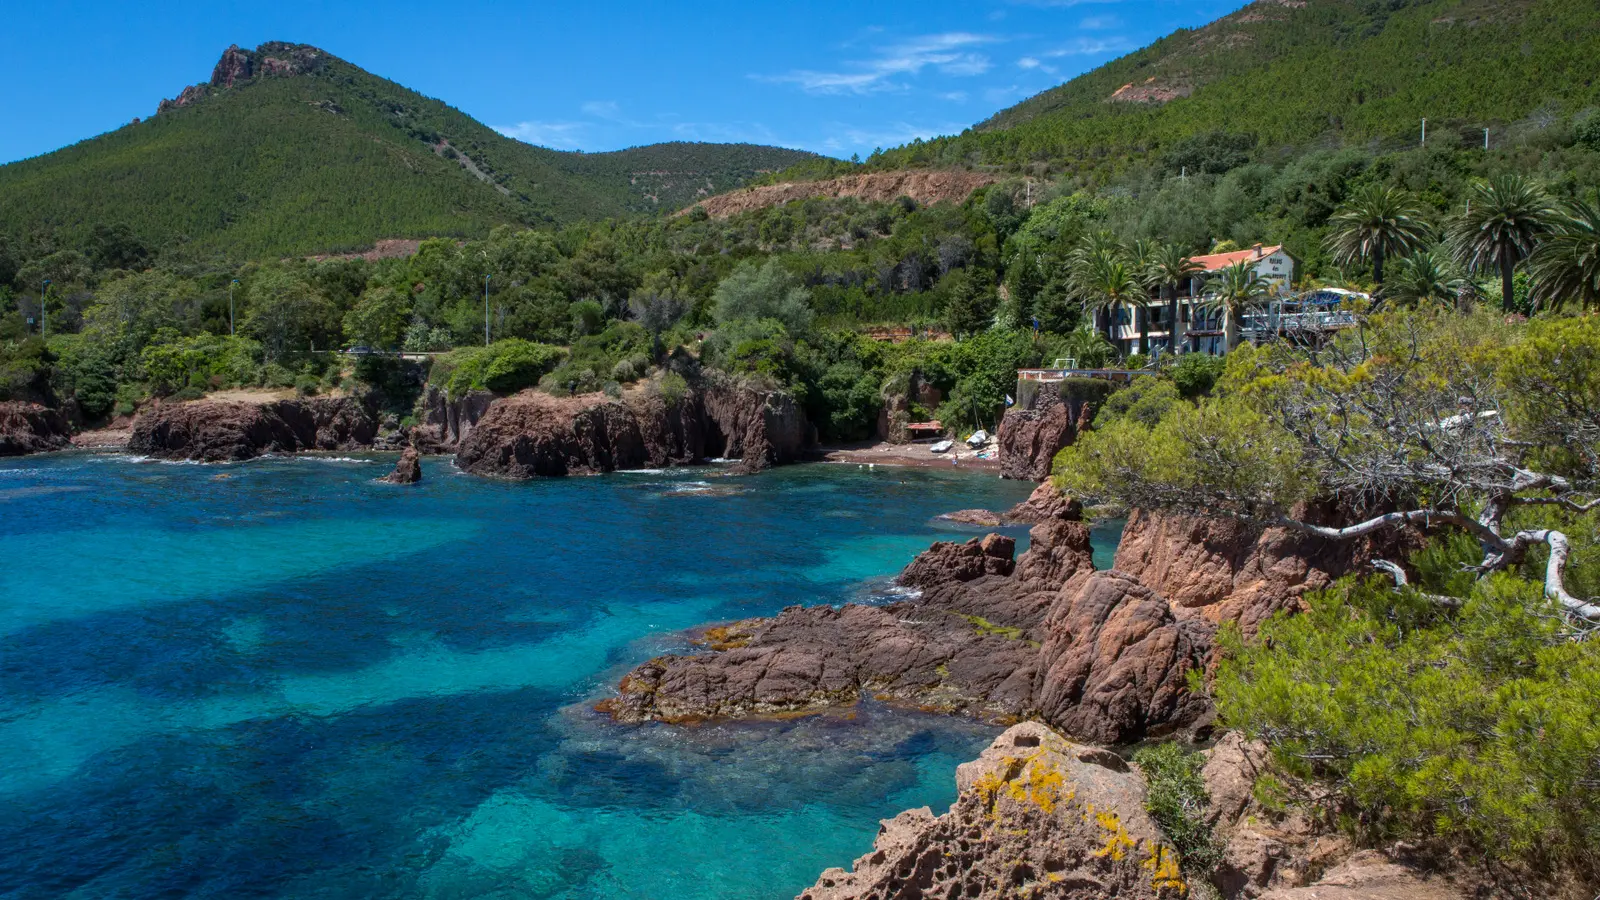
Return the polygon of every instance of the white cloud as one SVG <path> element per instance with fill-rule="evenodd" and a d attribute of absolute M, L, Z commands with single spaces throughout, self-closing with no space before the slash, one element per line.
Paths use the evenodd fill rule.
<path fill-rule="evenodd" d="M 925 140 L 942 135 L 957 134 L 965 127 L 958 124 L 946 124 L 937 126 L 915 125 L 904 122 L 895 122 L 883 127 L 861 127 L 838 123 L 829 126 L 833 133 L 821 142 L 826 150 L 842 153 L 846 151 L 894 147 L 919 139 Z"/>
<path fill-rule="evenodd" d="M 582 148 L 582 140 L 591 123 L 582 122 L 553 122 L 526 121 L 513 125 L 493 126 L 494 130 L 504 135 L 527 143 L 559 150 L 574 150 Z"/>
<path fill-rule="evenodd" d="M 1024 57 L 1019 59 L 1017 65 L 1024 70 L 1038 68 L 1041 64 L 1037 58 L 1029 57 Z"/>
<path fill-rule="evenodd" d="M 917 37 L 883 47 L 874 58 L 849 62 L 842 71 L 795 70 L 785 74 L 753 77 L 766 81 L 795 84 L 810 94 L 859 94 L 905 88 L 894 80 L 896 76 L 919 74 L 924 68 L 935 67 L 944 74 L 961 77 L 981 75 L 992 67 L 990 60 L 981 53 L 972 52 L 971 48 L 999 41 L 994 36 L 963 32 L 950 32 Z"/>
<path fill-rule="evenodd" d="M 964 91 L 955 91 L 938 94 L 939 98 L 953 102 L 964 103 L 968 98 L 968 93 Z"/>
<path fill-rule="evenodd" d="M 1109 15 L 1100 15 L 1085 17 L 1079 24 L 1080 28 L 1086 30 L 1106 30 L 1119 27 L 1122 23 L 1120 17 Z"/>
<path fill-rule="evenodd" d="M 1080 38 L 1069 44 L 1041 54 L 1047 58 L 1057 58 L 1080 55 L 1096 55 L 1114 52 L 1123 52 L 1131 48 L 1126 39 L 1118 37 L 1103 39 Z"/>

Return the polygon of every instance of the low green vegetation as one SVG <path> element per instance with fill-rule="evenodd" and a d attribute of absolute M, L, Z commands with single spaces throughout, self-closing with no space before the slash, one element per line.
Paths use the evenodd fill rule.
<path fill-rule="evenodd" d="M 1368 844 L 1428 836 L 1458 842 L 1499 861 L 1598 875 L 1591 844 L 1600 828 L 1600 646 L 1591 640 L 1574 641 L 1572 633 L 1542 602 L 1539 575 L 1529 571 L 1502 574 L 1461 587 L 1459 565 L 1475 563 L 1476 544 L 1440 541 L 1455 565 L 1418 584 L 1421 590 L 1456 589 L 1464 605 L 1452 610 L 1384 580 L 1351 579 L 1312 599 L 1310 612 L 1269 621 L 1256 642 L 1245 643 L 1235 630 L 1224 632 L 1226 653 L 1213 691 L 1226 722 L 1268 742 L 1280 771 L 1333 789 L 1335 810 L 1348 831 Z M 1585 566 L 1585 579 L 1600 572 Z"/>
<path fill-rule="evenodd" d="M 1178 851 L 1185 873 L 1203 878 L 1222 862 L 1222 850 L 1204 817 L 1209 799 L 1201 774 L 1205 759 L 1203 754 L 1187 749 L 1175 742 L 1167 742 L 1140 748 L 1131 757 L 1144 778 L 1147 790 L 1145 805 L 1147 810 Z"/>
<path fill-rule="evenodd" d="M 434 360 L 429 375 L 431 383 L 443 389 L 449 397 L 456 398 L 474 390 L 484 390 L 507 394 L 537 385 L 540 379 L 567 355 L 564 349 L 517 339 L 507 339 L 479 348 L 463 348 L 452 351 Z"/>

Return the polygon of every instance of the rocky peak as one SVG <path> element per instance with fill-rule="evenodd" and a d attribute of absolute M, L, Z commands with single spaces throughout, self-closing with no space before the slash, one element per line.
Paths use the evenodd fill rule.
<path fill-rule="evenodd" d="M 281 77 L 301 75 L 313 71 L 328 57 L 323 51 L 307 45 L 278 42 L 269 42 L 259 45 L 254 51 L 244 49 L 235 44 L 226 49 L 214 68 L 209 82 L 187 86 L 176 98 L 161 101 L 157 113 L 192 104 L 210 95 L 213 91 L 228 89 L 248 83 L 260 77 Z"/>
<path fill-rule="evenodd" d="M 213 71 L 210 84 L 215 87 L 232 87 L 235 83 L 250 79 L 253 71 L 252 55 L 235 44 L 226 49 Z"/>

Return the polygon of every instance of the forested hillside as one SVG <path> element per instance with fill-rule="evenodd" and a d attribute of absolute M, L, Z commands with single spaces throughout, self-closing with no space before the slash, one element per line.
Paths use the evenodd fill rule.
<path fill-rule="evenodd" d="M 357 249 L 384 237 L 481 236 L 497 223 L 549 224 L 683 207 L 698 197 L 735 187 L 754 175 L 810 157 L 804 152 L 750 145 L 666 144 L 595 154 L 557 152 L 506 138 L 457 110 L 304 45 L 266 44 L 256 51 L 228 50 L 209 82 L 187 88 L 155 116 L 47 155 L 0 167 L 0 229 L 17 237 L 60 230 L 68 239 L 85 235 L 98 223 L 126 225 L 145 243 L 186 258 L 262 256 Z"/>
<path fill-rule="evenodd" d="M 1214 133 L 1236 136 L 1241 150 L 1416 143 L 1423 117 L 1429 120 L 1431 141 L 1444 145 L 1481 145 L 1486 126 L 1492 142 L 1507 140 L 1600 103 L 1595 61 L 1600 55 L 1600 17 L 1592 0 L 1262 0 L 1203 28 L 1181 31 L 1007 109 L 962 134 L 887 150 L 869 159 L 869 167 L 896 168 L 911 165 L 1001 165 L 1105 176 L 1142 157 L 1166 161 L 1177 171 L 1184 165 L 1183 142 Z"/>

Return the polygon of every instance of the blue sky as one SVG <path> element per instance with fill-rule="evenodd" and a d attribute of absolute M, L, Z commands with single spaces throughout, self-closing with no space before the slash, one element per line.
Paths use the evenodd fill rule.
<path fill-rule="evenodd" d="M 0 163 L 36 155 L 120 126 L 191 83 L 205 80 L 224 47 L 280 40 L 312 43 L 369 70 L 449 103 L 509 135 L 557 149 L 606 150 L 666 140 L 749 141 L 802 148 L 841 157 L 964 128 L 1005 107 L 1183 26 L 1198 26 L 1242 5 L 1242 0 L 996 0 L 849 3 L 513 3 L 447 2 L 323 3 L 283 0 L 141 4 L 103 0 L 8 3 L 0 43 Z"/>

